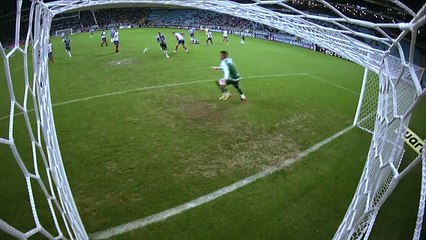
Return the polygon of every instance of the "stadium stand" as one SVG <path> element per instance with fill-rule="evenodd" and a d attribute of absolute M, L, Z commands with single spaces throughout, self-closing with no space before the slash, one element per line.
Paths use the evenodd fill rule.
<path fill-rule="evenodd" d="M 242 31 L 246 32 L 248 36 L 289 43 L 311 48 L 308 41 L 295 38 L 282 31 L 244 19 L 208 11 L 189 9 L 180 9 L 176 10 L 166 9 L 130 8 L 119 8 L 115 9 L 110 9 L 88 10 L 68 13 L 57 15 L 52 22 L 51 35 L 54 35 L 56 30 L 68 29 L 72 28 L 74 32 L 83 32 L 98 28 L 110 28 L 123 26 L 134 27 L 165 27 L 188 28 L 192 27 L 201 28 L 208 28 L 215 31 L 226 30 L 237 34 Z M 366 3 L 363 5 L 352 3 L 345 3 L 335 2 L 334 6 L 349 16 L 357 19 L 379 22 L 399 22 L 406 21 L 408 17 L 407 13 L 390 8 L 378 7 L 374 5 Z M 321 16 L 322 15 L 332 16 L 335 14 L 320 3 L 310 1 L 294 0 L 291 4 L 298 9 L 302 11 Z M 9 45 L 13 43 L 13 37 L 8 33 L 12 33 L 14 28 L 14 20 L 3 15 L 0 19 L 0 28 L 2 32 L 0 39 L 3 45 Z M 373 40 L 366 40 L 362 38 L 358 38 L 367 44 L 380 49 L 386 49 L 387 47 L 379 44 Z M 339 27 L 328 22 L 310 19 L 310 21 L 328 28 L 337 28 Z M 279 12 L 289 13 L 289 10 L 279 5 L 267 5 L 267 7 Z M 354 30 L 377 35 L 373 30 L 351 25 Z M 233 0 L 240 3 L 254 3 L 250 0 Z M 28 17 L 24 18 L 24 24 L 28 21 Z M 22 32 L 21 39 L 26 37 Z M 419 46 L 424 51 L 426 47 Z M 392 36 L 392 32 L 388 33 Z"/>

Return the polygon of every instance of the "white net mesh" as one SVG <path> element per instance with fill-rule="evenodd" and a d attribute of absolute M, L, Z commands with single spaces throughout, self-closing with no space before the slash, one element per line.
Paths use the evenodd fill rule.
<path fill-rule="evenodd" d="M 415 105 L 425 93 L 420 86 L 420 79 L 424 70 L 413 65 L 413 58 L 417 29 L 426 22 L 425 6 L 416 14 L 398 1 L 391 1 L 414 18 L 408 23 L 375 23 L 349 17 L 342 12 L 338 5 L 323 0 L 315 1 L 319 6 L 329 11 L 330 16 L 309 15 L 284 1 L 254 1 L 256 4 L 241 4 L 230 1 L 178 0 L 101 0 L 97 1 L 81 0 L 63 0 L 46 3 L 34 0 L 30 11 L 29 26 L 24 47 L 19 46 L 21 22 L 20 9 L 21 1 L 17 0 L 18 7 L 14 48 L 9 53 L 0 45 L 1 54 L 5 65 L 6 80 L 5 87 L 8 91 L 10 110 L 1 113 L 0 118 L 9 119 L 6 129 L 7 136 L 0 136 L 0 147 L 5 145 L 15 159 L 25 178 L 35 227 L 25 230 L 16 228 L 4 220 L 0 220 L 0 229 L 17 238 L 25 238 L 37 234 L 50 238 L 65 238 L 88 239 L 72 196 L 63 165 L 56 135 L 50 98 L 49 77 L 47 59 L 50 26 L 54 16 L 59 13 L 82 8 L 96 7 L 105 4 L 164 4 L 170 6 L 182 6 L 210 10 L 243 18 L 267 25 L 312 42 L 366 68 L 363 88 L 355 124 L 369 132 L 373 132 L 373 137 L 363 174 L 351 204 L 334 238 L 339 239 L 355 239 L 368 238 L 379 209 L 403 175 L 399 169 L 404 153 L 403 144 L 404 134 L 409 122 L 411 113 Z M 17 117 L 23 118 L 32 150 L 30 156 L 24 156 L 20 146 L 15 140 Z M 45 224 L 39 220 L 36 203 L 41 200 L 33 195 L 33 190 L 36 185 L 43 194 L 42 201 L 47 202 L 53 223 L 53 230 L 47 228 Z M 23 78 L 12 77 L 10 62 L 11 58 L 18 55 L 23 56 Z M 403 53 L 401 42 L 407 34 L 411 34 L 410 51 L 407 60 Z M 25 83 L 21 97 L 16 95 L 16 84 L 20 80 Z M 376 41 L 390 51 L 384 51 L 367 44 L 367 41 Z M 402 29 L 397 38 L 390 37 L 386 29 Z M 271 11 L 267 6 L 272 6 L 282 12 Z M 422 227 L 417 225 L 416 232 Z"/>
<path fill-rule="evenodd" d="M 8 223 L 4 220 L 0 221 L 0 229 L 17 238 L 22 239 L 40 235 L 49 239 L 75 238 L 80 239 L 88 239 L 81 221 L 72 196 L 63 165 L 56 135 L 51 107 L 47 58 L 50 24 L 53 15 L 45 5 L 34 2 L 31 7 L 29 19 L 29 29 L 26 35 L 25 44 L 20 48 L 20 38 L 21 11 L 17 12 L 15 43 L 12 49 L 8 53 L 0 43 L 0 50 L 4 65 L 6 81 L 2 87 L 8 90 L 10 108 L 8 112 L 2 111 L 0 117 L 4 120 L 8 120 L 6 136 L 2 135 L 0 141 L 15 159 L 18 166 L 24 176 L 27 189 L 31 212 L 34 222 L 32 227 L 22 229 Z M 13 75 L 16 69 L 12 69 L 12 62 L 20 58 L 24 59 L 22 63 L 23 75 Z M 39 217 L 40 205 L 46 204 L 51 217 L 50 221 Z M 24 130 L 29 139 L 15 139 L 16 135 L 20 136 Z M 26 149 L 28 144 L 22 141 L 29 141 L 30 151 Z M 18 0 L 18 6 L 23 3 Z"/>
<path fill-rule="evenodd" d="M 363 84 L 362 86 L 359 103 L 356 115 L 354 121 L 354 125 L 368 132 L 373 133 L 376 117 L 377 107 L 378 103 L 379 81 L 379 75 L 375 72 L 366 68 L 364 74 Z"/>

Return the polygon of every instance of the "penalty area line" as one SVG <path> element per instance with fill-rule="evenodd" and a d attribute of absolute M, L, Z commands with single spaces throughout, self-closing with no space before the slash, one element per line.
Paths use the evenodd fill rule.
<path fill-rule="evenodd" d="M 207 80 L 198 80 L 194 81 L 177 83 L 152 86 L 145 87 L 128 90 L 120 91 L 109 93 L 97 95 L 92 96 L 78 99 L 71 100 L 54 104 L 51 105 L 54 106 L 59 106 L 68 104 L 73 103 L 90 100 L 92 99 L 105 97 L 124 94 L 141 91 L 153 89 L 157 89 L 171 87 L 186 85 L 194 84 L 199 83 L 203 83 L 213 81 L 218 79 L 209 79 Z M 260 78 L 271 77 L 277 77 L 296 76 L 300 76 L 309 75 L 306 73 L 294 73 L 292 74 L 284 74 L 264 75 L 260 75 L 244 77 L 242 79 Z"/>
<path fill-rule="evenodd" d="M 102 94 L 81 98 L 52 104 L 52 107 L 55 107 L 89 100 L 99 98 L 124 94 L 143 91 L 145 90 L 156 89 L 171 87 L 187 85 L 199 83 L 203 83 L 213 81 L 218 79 L 216 78 L 214 79 L 193 81 L 169 84 L 158 85 L 126 90 L 114 92 Z M 243 79 L 261 78 L 272 77 L 279 77 L 302 76 L 307 76 L 307 73 L 291 73 L 287 74 L 283 74 L 261 75 L 257 75 L 245 77 Z M 0 121 L 10 118 L 9 115 L 5 117 L 0 117 Z M 24 115 L 21 111 L 20 113 L 15 113 L 14 116 Z M 31 109 L 26 112 L 32 112 L 35 110 Z"/>
<path fill-rule="evenodd" d="M 325 145 L 351 130 L 355 126 L 351 125 L 328 137 L 296 155 L 296 157 L 287 159 L 280 162 L 278 165 L 270 167 L 262 171 L 213 192 L 173 208 L 142 218 L 132 221 L 128 223 L 116 226 L 109 229 L 91 234 L 91 238 L 96 239 L 106 239 L 117 235 L 126 233 L 166 219 L 191 209 L 207 203 L 254 182 L 282 169 L 290 166 Z"/>

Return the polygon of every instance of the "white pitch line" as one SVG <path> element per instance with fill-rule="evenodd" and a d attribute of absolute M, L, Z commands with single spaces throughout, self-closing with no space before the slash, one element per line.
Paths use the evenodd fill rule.
<path fill-rule="evenodd" d="M 116 235 L 123 234 L 163 220 L 191 209 L 212 201 L 258 180 L 270 175 L 275 172 L 291 165 L 300 160 L 308 155 L 354 128 L 352 125 L 345 128 L 331 136 L 321 141 L 300 153 L 296 157 L 284 160 L 276 166 L 270 167 L 264 170 L 246 178 L 208 194 L 183 204 L 150 216 L 146 217 L 102 231 L 90 235 L 92 239 L 106 239 Z"/>
<path fill-rule="evenodd" d="M 128 90 L 114 92 L 110 93 L 102 94 L 71 100 L 58 103 L 52 104 L 52 107 L 60 106 L 64 105 L 83 101 L 87 101 L 93 99 L 111 96 L 129 93 L 142 91 L 146 90 L 163 88 L 170 87 L 186 85 L 198 83 L 210 82 L 211 81 L 218 80 L 216 79 L 210 79 L 208 80 L 201 80 L 186 82 L 177 83 L 151 86 L 139 88 Z M 290 74 L 284 74 L 262 75 L 258 75 L 245 77 L 242 79 L 260 78 L 271 77 L 275 77 L 298 76 L 306 76 L 309 74 L 305 73 L 292 73 Z M 0 121 L 9 118 L 9 116 L 6 117 L 2 117 L 1 116 Z M 14 116 L 22 115 L 22 112 L 18 113 L 17 112 Z M 34 109 L 31 109 L 27 111 L 30 112 L 34 111 Z"/>
<path fill-rule="evenodd" d="M 78 99 L 71 100 L 59 103 L 53 104 L 51 105 L 54 106 L 59 106 L 77 102 L 85 101 L 93 99 L 98 98 L 123 94 L 142 91 L 146 90 L 163 88 L 170 87 L 186 85 L 190 85 L 191 84 L 208 82 L 213 81 L 218 79 L 210 79 L 208 80 L 201 80 L 186 82 L 177 83 L 160 85 L 145 87 L 128 90 L 121 91 L 104 94 L 97 95 Z M 262 75 L 243 77 L 243 79 L 257 78 L 274 77 L 294 76 L 298 76 L 309 75 L 306 73 L 296 73 L 292 74 L 282 74 L 266 75 Z"/>
<path fill-rule="evenodd" d="M 88 97 L 71 100 L 58 103 L 52 104 L 52 107 L 60 106 L 68 104 L 73 103 L 99 98 L 117 95 L 147 90 L 178 86 L 193 84 L 198 83 L 202 83 L 217 80 L 215 79 L 210 79 L 208 80 L 201 80 L 186 82 L 177 83 L 152 86 L 145 87 L 128 90 L 121 91 L 103 94 L 96 95 Z M 315 76 L 308 73 L 294 73 L 292 74 L 283 74 L 261 75 L 244 77 L 243 79 L 258 78 L 274 77 L 297 76 L 307 76 L 337 87 L 346 91 L 359 95 L 359 93 L 355 91 L 337 84 Z M 5 117 L 0 117 L 0 121 L 4 120 L 9 118 L 9 116 Z M 22 112 L 14 114 L 14 116 L 22 115 Z M 34 108 L 27 111 L 30 112 L 34 111 Z"/>
<path fill-rule="evenodd" d="M 335 83 L 321 78 L 310 74 L 308 73 L 305 74 L 310 77 L 326 83 L 334 86 L 349 92 L 353 93 L 357 95 L 361 94 L 360 93 L 348 88 L 347 88 Z"/>

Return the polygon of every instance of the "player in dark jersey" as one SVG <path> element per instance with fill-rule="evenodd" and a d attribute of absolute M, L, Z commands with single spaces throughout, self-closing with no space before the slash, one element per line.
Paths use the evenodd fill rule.
<path fill-rule="evenodd" d="M 243 30 L 240 34 L 241 40 L 240 44 L 241 43 L 243 46 L 245 43 L 245 34 Z"/>
<path fill-rule="evenodd" d="M 67 36 L 66 36 L 63 41 L 65 46 L 65 50 L 66 52 L 69 56 L 71 59 L 71 39 Z"/>
<path fill-rule="evenodd" d="M 158 31 L 158 35 L 156 39 L 157 41 L 160 45 L 161 49 L 165 55 L 167 59 L 168 58 L 169 58 L 167 47 L 166 40 L 165 36 L 159 32 Z"/>
<path fill-rule="evenodd" d="M 50 62 L 54 63 L 53 54 L 53 50 L 51 42 L 49 42 L 48 47 L 48 58 Z"/>

